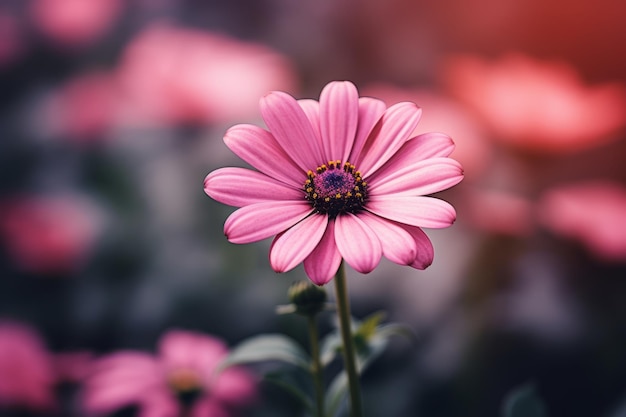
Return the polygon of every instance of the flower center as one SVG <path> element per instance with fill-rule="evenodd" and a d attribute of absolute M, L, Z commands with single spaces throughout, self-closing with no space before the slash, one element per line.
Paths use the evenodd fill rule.
<path fill-rule="evenodd" d="M 184 406 L 189 406 L 194 403 L 201 394 L 203 390 L 202 382 L 200 376 L 195 371 L 188 369 L 184 369 L 177 369 L 170 373 L 168 377 L 169 386 L 173 390 L 179 401 Z"/>
<path fill-rule="evenodd" d="M 362 210 L 367 198 L 367 184 L 362 180 L 360 171 L 356 171 L 355 166 L 346 161 L 342 166 L 340 160 L 335 161 L 330 161 L 326 164 L 317 167 L 316 172 L 309 171 L 304 185 L 304 189 L 306 193 L 306 198 L 312 205 L 315 211 L 321 214 L 326 214 L 333 218 L 340 214 L 347 213 L 356 213 Z"/>

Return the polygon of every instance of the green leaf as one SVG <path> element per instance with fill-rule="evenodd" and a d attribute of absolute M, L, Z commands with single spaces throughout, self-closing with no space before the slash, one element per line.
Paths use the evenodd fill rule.
<path fill-rule="evenodd" d="M 525 384 L 508 394 L 504 402 L 503 411 L 503 417 L 547 417 L 548 415 L 544 404 L 536 392 L 535 387 L 531 384 Z"/>
<path fill-rule="evenodd" d="M 357 329 L 356 334 L 361 336 L 367 340 L 371 339 L 375 334 L 380 323 L 385 317 L 387 313 L 380 311 L 382 312 L 377 312 L 367 317 L 359 324 L 357 324 Z"/>
<path fill-rule="evenodd" d="M 324 367 L 330 364 L 336 357 L 341 355 L 342 340 L 338 331 L 333 331 L 335 332 L 330 333 L 323 338 L 320 344 L 320 355 L 322 366 Z"/>
<path fill-rule="evenodd" d="M 388 338 L 392 336 L 403 336 L 412 341 L 413 342 L 417 342 L 417 337 L 413 329 L 406 325 L 398 323 L 389 323 L 378 327 L 376 335 L 377 337 Z"/>
<path fill-rule="evenodd" d="M 265 375 L 265 380 L 274 384 L 278 386 L 295 397 L 295 398 L 299 400 L 311 415 L 315 414 L 312 400 L 308 394 L 299 387 L 297 383 L 289 378 L 289 376 L 282 373 L 269 373 Z"/>
<path fill-rule="evenodd" d="M 348 380 L 346 372 L 342 370 L 333 380 L 327 390 L 325 398 L 326 411 L 324 416 L 331 417 L 336 416 L 343 402 L 347 398 L 348 384 Z"/>
<path fill-rule="evenodd" d="M 311 360 L 309 356 L 296 341 L 285 336 L 278 334 L 266 334 L 253 337 L 245 340 L 232 349 L 230 354 L 222 364 L 222 368 L 239 364 L 269 361 L 279 361 L 288 363 L 302 368 L 310 373 Z"/>

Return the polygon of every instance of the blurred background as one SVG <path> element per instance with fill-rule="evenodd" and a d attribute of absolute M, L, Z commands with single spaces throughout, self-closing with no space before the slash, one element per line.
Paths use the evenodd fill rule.
<path fill-rule="evenodd" d="M 375 96 L 391 104 L 409 99 L 424 109 L 417 133 L 440 131 L 453 136 L 466 176 L 461 184 L 439 195 L 457 208 L 458 220 L 450 229 L 426 231 L 435 244 L 435 263 L 424 272 L 386 262 L 367 276 L 347 270 L 353 313 L 358 319 L 383 309 L 389 321 L 407 323 L 417 335 L 417 342 L 398 339 L 363 376 L 364 399 L 369 416 L 430 417 L 499 416 L 507 394 L 524 383 L 534 386 L 549 416 L 620 417 L 626 415 L 626 10 L 623 1 L 447 0 L 435 2 L 407 0 L 315 0 L 0 0 L 0 416 L 82 416 L 80 385 L 93 359 L 125 348 L 153 353 L 160 337 L 170 329 L 186 329 L 218 337 L 230 346 L 259 333 L 280 332 L 307 343 L 304 319 L 274 314 L 275 305 L 287 303 L 287 287 L 306 276 L 301 267 L 282 276 L 271 271 L 267 257 L 270 242 L 233 246 L 223 236 L 223 222 L 233 209 L 210 200 L 201 189 L 205 175 L 218 167 L 241 164 L 221 141 L 226 128 L 239 122 L 262 125 L 257 100 L 270 90 L 284 90 L 299 98 L 316 98 L 327 81 L 347 79 L 356 83 L 361 94 Z M 303 416 L 299 403 L 279 389 L 264 384 L 258 404 L 242 414 L 248 416 Z M 36 359 L 21 352 L 15 326 L 25 332 Z M 19 382 L 26 392 L 49 389 L 47 401 L 12 389 Z M 333 328 L 331 314 L 320 319 L 323 332 Z"/>

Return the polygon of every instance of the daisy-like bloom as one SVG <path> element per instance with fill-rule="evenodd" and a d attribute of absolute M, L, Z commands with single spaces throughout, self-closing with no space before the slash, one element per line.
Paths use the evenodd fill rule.
<path fill-rule="evenodd" d="M 220 340 L 210 336 L 188 331 L 173 330 L 164 334 L 159 343 L 157 355 L 136 351 L 123 351 L 111 354 L 96 361 L 84 385 L 83 405 L 89 415 L 106 415 L 124 408 L 134 406 L 138 407 L 139 417 L 175 417 L 183 415 L 194 417 L 228 417 L 234 410 L 250 403 L 256 396 L 256 388 L 253 376 L 241 368 L 231 367 L 216 373 L 221 363 L 228 354 L 227 346 Z"/>
<path fill-rule="evenodd" d="M 431 264 L 434 256 L 433 246 L 421 227 L 440 228 L 452 225 L 457 215 L 449 203 L 426 195 L 446 189 L 460 182 L 463 177 L 461 164 L 448 157 L 455 147 L 448 135 L 434 132 L 411 137 L 422 112 L 414 103 L 402 102 L 388 108 L 381 100 L 359 96 L 355 85 L 347 82 L 330 82 L 323 90 L 319 100 L 297 100 L 284 92 L 272 92 L 261 99 L 261 113 L 269 131 L 253 125 L 237 125 L 228 130 L 224 139 L 229 148 L 258 171 L 231 167 L 218 169 L 207 176 L 204 182 L 205 192 L 217 201 L 240 208 L 225 221 L 225 233 L 229 241 L 236 243 L 250 243 L 276 235 L 270 249 L 270 264 L 276 272 L 285 272 L 303 262 L 306 273 L 315 284 L 322 285 L 330 281 L 339 268 L 342 258 L 353 268 L 362 273 L 372 272 L 383 255 L 395 263 L 423 269 Z"/>
<path fill-rule="evenodd" d="M 55 407 L 54 388 L 56 378 L 52 358 L 39 334 L 29 327 L 20 323 L 0 318 L 0 410 L 7 408 L 19 408 L 38 411 L 49 410 Z"/>

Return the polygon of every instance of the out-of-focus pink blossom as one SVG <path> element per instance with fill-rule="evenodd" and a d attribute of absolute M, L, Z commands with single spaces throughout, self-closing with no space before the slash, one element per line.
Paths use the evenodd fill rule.
<path fill-rule="evenodd" d="M 174 330 L 166 333 L 160 340 L 157 355 L 134 351 L 123 351 L 106 356 L 96 361 L 92 373 L 86 381 L 83 400 L 86 411 L 93 415 L 104 415 L 128 406 L 137 405 L 140 409 L 139 415 L 143 417 L 173 417 L 181 415 L 196 417 L 216 416 L 221 417 L 228 417 L 233 409 L 249 404 L 256 396 L 254 377 L 241 368 L 231 367 L 216 373 L 218 367 L 228 354 L 228 349 L 222 341 L 213 337 L 188 331 Z"/>
<path fill-rule="evenodd" d="M 537 61 L 519 54 L 511 54 L 494 61 L 489 61 L 471 56 L 460 56 L 450 59 L 444 71 L 446 82 L 454 94 L 474 108 L 492 130 L 494 139 L 511 146 L 532 151 L 559 153 L 576 151 L 605 143 L 613 138 L 611 134 L 626 125 L 626 88 L 618 84 L 586 85 L 574 69 L 564 63 Z"/>
<path fill-rule="evenodd" d="M 92 353 L 88 351 L 76 351 L 74 352 L 66 352 L 54 354 L 52 361 L 57 382 L 74 383 L 80 383 L 89 375 L 94 358 Z"/>
<path fill-rule="evenodd" d="M 121 84 L 133 106 L 126 122 L 133 123 L 138 119 L 151 124 L 164 124 L 182 122 L 224 122 L 242 118 L 246 119 L 258 117 L 258 98 L 275 89 L 293 90 L 295 86 L 295 74 L 291 65 L 285 57 L 263 45 L 244 42 L 221 35 L 198 30 L 179 28 L 165 24 L 155 24 L 141 33 L 130 43 L 125 51 L 117 72 Z"/>
<path fill-rule="evenodd" d="M 41 410 L 53 408 L 55 404 L 53 389 L 56 379 L 50 356 L 38 334 L 28 327 L 12 321 L 0 320 L 0 408 L 19 407 L 34 410 Z"/>
<path fill-rule="evenodd" d="M 420 122 L 414 132 L 415 135 L 430 132 L 446 132 L 454 141 L 456 146 L 451 156 L 463 164 L 465 177 L 470 179 L 475 178 L 487 167 L 491 152 L 490 145 L 485 141 L 486 136 L 484 128 L 474 115 L 459 102 L 436 92 L 418 88 L 402 88 L 387 84 L 377 83 L 364 88 L 364 95 L 378 98 L 389 104 L 404 101 L 409 101 L 418 104 L 423 110 Z"/>
<path fill-rule="evenodd" d="M 33 0 L 30 6 L 31 15 L 35 24 L 42 33 L 61 45 L 73 47 L 91 44 L 105 34 L 122 11 L 123 4 L 122 0 Z"/>
<path fill-rule="evenodd" d="M 464 214 L 463 219 L 468 226 L 493 233 L 512 236 L 527 236 L 532 232 L 534 225 L 533 206 L 530 200 L 520 195 L 507 191 L 481 189 L 476 187 L 470 188 L 465 187 L 461 195 L 461 206 Z"/>
<path fill-rule="evenodd" d="M 8 10 L 4 10 L 0 7 L 0 68 L 14 62 L 23 52 L 26 46 L 22 27 L 17 17 Z"/>
<path fill-rule="evenodd" d="M 590 251 L 602 259 L 617 261 L 626 261 L 626 188 L 611 182 L 597 181 L 588 181 L 559 187 L 549 190 L 540 200 L 538 206 L 538 214 L 540 222 L 548 229 L 563 236 L 581 241 Z"/>
<path fill-rule="evenodd" d="M 7 251 L 13 258 L 18 266 L 27 271 L 39 273 L 59 273 L 70 272 L 80 266 L 90 252 L 101 225 L 101 219 L 95 208 L 87 202 L 76 197 L 64 196 L 45 197 L 32 196 L 28 197 L 20 197 L 0 202 L 0 239 Z"/>
<path fill-rule="evenodd" d="M 125 105 L 119 92 L 117 82 L 111 74 L 104 72 L 94 72 L 77 76 L 48 97 L 42 102 L 38 116 L 45 127 L 47 134 L 55 134 L 65 136 L 73 140 L 82 141 L 101 137 L 101 135 L 117 125 L 119 116 Z"/>

